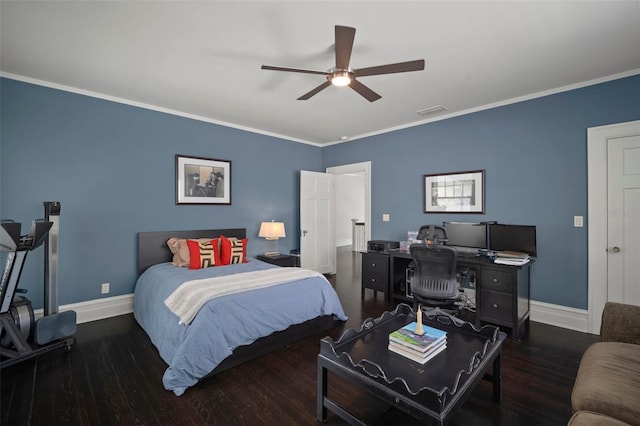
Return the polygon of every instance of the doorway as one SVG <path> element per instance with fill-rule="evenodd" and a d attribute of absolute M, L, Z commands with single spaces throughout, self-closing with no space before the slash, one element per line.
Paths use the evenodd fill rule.
<path fill-rule="evenodd" d="M 326 172 L 330 174 L 336 175 L 336 186 L 343 182 L 343 188 L 336 188 L 336 198 L 335 202 L 336 206 L 336 236 L 335 240 L 338 246 L 346 244 L 347 235 L 351 235 L 352 219 L 357 219 L 364 222 L 364 237 L 365 241 L 369 241 L 371 234 L 371 161 L 366 162 L 356 163 L 326 168 Z M 363 217 L 351 217 L 350 212 L 361 212 Z M 352 206 L 351 209 L 347 208 L 341 212 L 340 206 Z M 363 205 L 358 206 L 353 206 L 354 199 Z M 344 187 L 348 188 L 345 192 Z"/>
<path fill-rule="evenodd" d="M 599 334 L 602 310 L 608 300 L 636 304 L 640 294 L 638 279 L 640 268 L 637 261 L 640 256 L 640 121 L 629 122 L 592 128 L 588 129 L 588 270 L 588 331 L 593 334 Z"/>

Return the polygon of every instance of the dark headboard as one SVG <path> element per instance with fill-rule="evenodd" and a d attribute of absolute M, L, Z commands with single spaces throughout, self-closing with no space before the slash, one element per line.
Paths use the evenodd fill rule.
<path fill-rule="evenodd" d="M 222 235 L 227 237 L 246 238 L 246 228 L 235 228 L 231 229 L 197 230 L 171 231 L 145 232 L 138 233 L 138 275 L 140 275 L 149 267 L 156 264 L 172 261 L 172 255 L 166 243 L 168 239 L 173 237 L 194 239 L 201 238 L 216 238 Z"/>

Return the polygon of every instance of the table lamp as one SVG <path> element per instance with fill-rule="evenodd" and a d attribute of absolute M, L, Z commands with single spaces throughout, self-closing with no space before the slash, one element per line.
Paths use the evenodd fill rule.
<path fill-rule="evenodd" d="M 286 237 L 284 223 L 280 222 L 270 221 L 272 222 L 262 222 L 260 228 L 259 233 L 259 237 L 265 238 L 267 241 L 267 250 L 265 253 L 266 256 L 275 256 L 279 255 L 277 242 L 279 238 Z"/>

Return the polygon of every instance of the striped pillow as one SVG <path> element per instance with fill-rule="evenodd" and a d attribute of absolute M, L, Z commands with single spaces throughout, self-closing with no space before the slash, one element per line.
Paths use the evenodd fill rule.
<path fill-rule="evenodd" d="M 220 237 L 221 242 L 220 257 L 223 265 L 243 263 L 247 263 L 246 252 L 246 248 L 248 239 L 238 239 L 234 237 L 228 238 L 224 236 Z"/>
<path fill-rule="evenodd" d="M 192 240 L 188 239 L 186 241 L 189 251 L 190 260 L 189 269 L 198 269 L 222 265 L 218 249 L 218 239 L 208 240 Z"/>

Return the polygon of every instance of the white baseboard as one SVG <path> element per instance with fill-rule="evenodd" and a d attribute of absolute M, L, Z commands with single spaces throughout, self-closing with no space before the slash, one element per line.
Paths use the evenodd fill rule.
<path fill-rule="evenodd" d="M 574 308 L 531 300 L 530 303 L 530 320 L 577 331 L 588 333 L 588 310 Z"/>
<path fill-rule="evenodd" d="M 581 332 L 588 332 L 588 321 L 587 310 L 579 309 L 532 300 L 530 303 L 530 320 L 550 325 L 556 326 Z M 133 294 L 98 299 L 66 305 L 60 306 L 60 311 L 74 310 L 77 314 L 77 322 L 82 323 L 94 321 L 116 316 L 133 313 Z M 36 318 L 42 317 L 43 313 L 42 308 L 34 311 Z"/>
<path fill-rule="evenodd" d="M 336 247 L 339 247 L 348 246 L 352 245 L 352 240 L 350 239 L 341 239 L 336 241 Z"/>
<path fill-rule="evenodd" d="M 124 295 L 104 298 L 60 306 L 59 309 L 60 312 L 72 310 L 77 313 L 77 324 L 84 323 L 121 315 L 128 314 L 133 312 L 133 294 Z M 38 309 L 33 311 L 36 318 L 42 317 L 43 313 L 43 309 Z"/>

